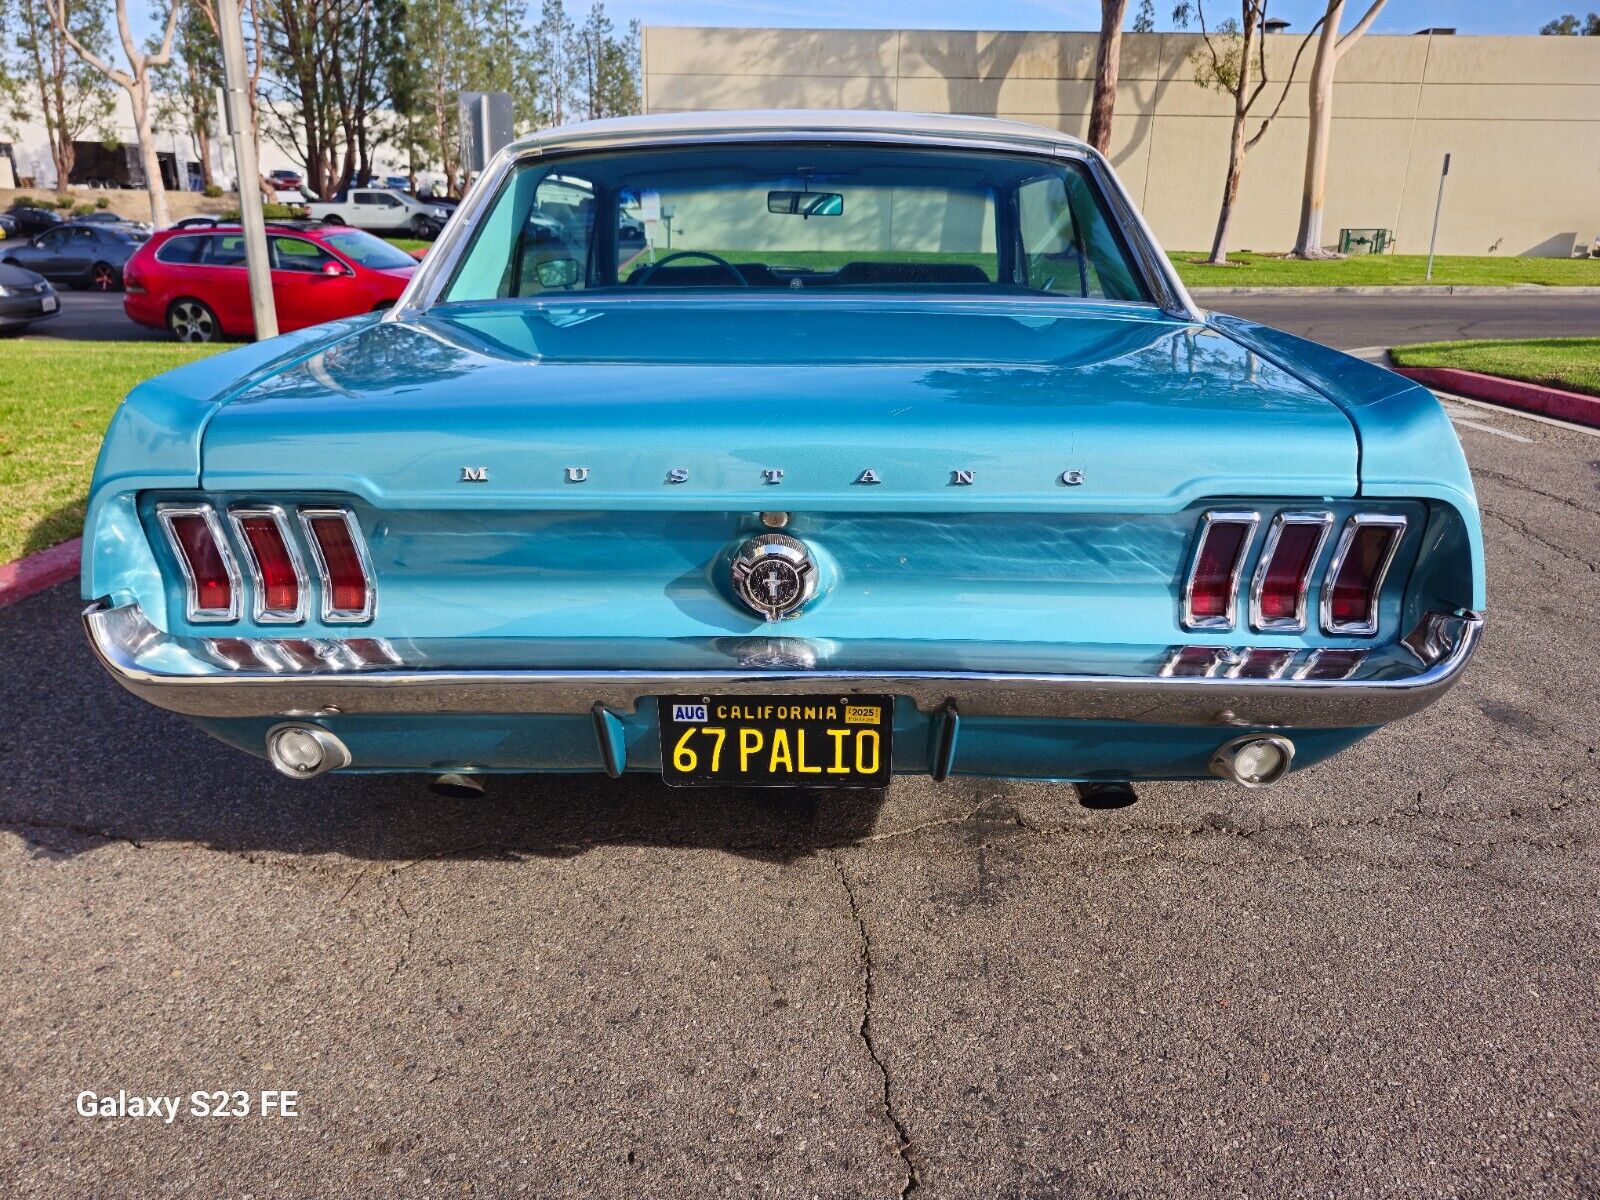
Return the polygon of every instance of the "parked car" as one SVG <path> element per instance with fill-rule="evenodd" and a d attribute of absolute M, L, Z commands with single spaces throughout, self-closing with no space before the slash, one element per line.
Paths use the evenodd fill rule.
<path fill-rule="evenodd" d="M 63 223 L 63 219 L 54 211 L 31 206 L 12 205 L 7 214 L 18 225 L 19 234 L 11 236 L 33 237 Z"/>
<path fill-rule="evenodd" d="M 172 223 L 168 229 L 188 229 L 211 228 L 228 223 L 218 217 L 204 214 L 198 214 L 182 218 Z"/>
<path fill-rule="evenodd" d="M 0 241 L 21 236 L 21 226 L 17 219 L 9 213 L 0 213 Z"/>
<path fill-rule="evenodd" d="M 381 233 L 406 233 L 419 238 L 436 237 L 450 216 L 450 210 L 435 203 L 423 201 L 404 192 L 386 188 L 351 188 L 328 202 L 312 202 L 307 209 L 311 218 L 332 225 L 343 224 Z"/>
<path fill-rule="evenodd" d="M 150 223 L 127 217 L 108 211 L 99 211 L 79 216 L 71 217 L 69 224 L 107 225 L 123 227 L 149 233 L 152 228 Z"/>
<path fill-rule="evenodd" d="M 152 328 L 166 328 L 180 341 L 205 342 L 225 337 L 250 337 L 255 333 L 242 233 L 237 225 L 206 230 L 166 230 L 158 233 L 126 267 L 124 310 L 134 322 Z M 390 306 L 396 301 L 417 267 L 416 261 L 399 249 L 361 230 L 272 225 L 266 229 L 276 311 L 280 330 L 286 332 Z"/>
<path fill-rule="evenodd" d="M 1067 779 L 1115 800 L 1137 779 L 1211 777 L 1264 787 L 1431 703 L 1461 678 L 1483 626 L 1484 551 L 1471 478 L 1451 424 L 1430 392 L 1390 372 L 1297 337 L 1196 308 L 1104 157 L 1073 137 L 1018 122 L 906 113 L 779 112 L 660 115 L 547 130 L 498 155 L 463 234 L 430 255 L 391 314 L 348 320 L 183 368 L 138 386 L 113 418 L 90 494 L 83 582 L 88 636 L 122 685 L 302 780 L 330 770 L 444 772 L 454 786 L 501 771 L 651 772 L 672 785 L 882 786 L 894 773 Z M 617 248 L 626 193 L 647 225 L 674 213 L 673 247 Z M 590 219 L 545 239 L 524 230 L 575 203 Z"/>
<path fill-rule="evenodd" d="M 277 191 L 299 190 L 303 184 L 303 177 L 300 172 L 290 169 L 275 169 L 268 173 L 268 180 Z"/>
<path fill-rule="evenodd" d="M 118 225 L 93 225 L 61 223 L 26 242 L 7 242 L 0 246 L 0 262 L 27 268 L 55 282 L 102 291 L 113 291 L 121 288 L 123 267 L 149 236 L 142 231 Z"/>
<path fill-rule="evenodd" d="M 19 267 L 0 264 L 0 333 L 19 333 L 36 322 L 56 316 L 59 311 L 59 299 L 53 287 L 43 276 Z"/>

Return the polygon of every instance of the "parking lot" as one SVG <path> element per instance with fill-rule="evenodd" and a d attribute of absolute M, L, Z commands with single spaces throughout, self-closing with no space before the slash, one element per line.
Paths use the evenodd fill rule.
<path fill-rule="evenodd" d="M 78 627 L 75 584 L 0 611 L 0 653 L 10 675 L 0 732 L 0 932 L 8 948 L 0 1157 L 10 1193 L 79 1195 L 1002 1196 L 1592 1196 L 1600 1194 L 1600 694 L 1600 435 L 1452 402 L 1485 510 L 1490 626 L 1466 681 L 1439 704 L 1265 793 L 1199 783 L 1144 785 L 1134 808 L 1091 813 L 1064 786 L 905 778 L 880 795 L 684 792 L 644 777 L 499 779 L 482 801 L 440 800 L 414 779 L 350 778 L 295 784 L 123 693 L 93 664 Z M 300 1092 L 300 1117 L 105 1119 L 76 1115 L 76 1095 L 277 1088 Z M 1256 303 L 1238 309 L 1354 347 L 1398 340 L 1381 308 Z M 1514 318 L 1500 301 L 1403 340 Z"/>

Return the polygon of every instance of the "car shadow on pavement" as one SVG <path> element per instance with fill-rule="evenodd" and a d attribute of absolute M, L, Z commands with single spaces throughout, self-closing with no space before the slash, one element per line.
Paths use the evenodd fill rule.
<path fill-rule="evenodd" d="M 329 776 L 303 783 L 280 777 L 267 763 L 218 742 L 180 718 L 140 701 L 117 686 L 94 660 L 82 634 L 75 586 L 68 583 L 0 612 L 0 658 L 11 670 L 0 728 L 0 823 L 45 853 L 73 854 L 91 851 L 111 840 L 136 844 L 191 843 L 237 852 L 337 853 L 363 859 L 404 861 L 432 857 L 573 856 L 595 845 L 629 844 L 721 849 L 765 861 L 786 861 L 856 840 L 873 831 L 886 794 L 883 790 L 677 789 L 642 773 L 614 781 L 598 774 L 494 776 L 485 797 L 467 800 L 434 796 L 424 775 Z"/>

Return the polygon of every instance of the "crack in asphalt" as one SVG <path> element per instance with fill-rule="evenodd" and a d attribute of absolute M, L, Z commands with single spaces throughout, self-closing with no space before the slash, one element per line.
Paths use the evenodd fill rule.
<path fill-rule="evenodd" d="M 1595 562 L 1585 558 L 1579 553 L 1553 542 L 1539 534 L 1534 532 L 1521 520 L 1493 510 L 1484 510 L 1483 517 L 1496 521 L 1528 541 L 1547 548 L 1562 557 L 1585 566 L 1592 574 L 1600 570 Z M 1535 561 L 1543 568 L 1544 564 L 1536 558 Z"/>
<path fill-rule="evenodd" d="M 895 1110 L 892 1080 L 876 1043 L 873 1022 L 876 988 L 871 937 L 839 853 L 833 850 L 830 857 L 857 929 L 861 983 L 862 1013 L 857 1034 L 881 1078 L 882 1089 L 880 1102 L 883 1114 L 893 1127 L 897 1139 L 896 1152 L 905 1169 L 905 1179 L 898 1193 L 902 1200 L 914 1193 L 920 1185 L 920 1175 L 911 1153 L 912 1142 L 905 1124 Z"/>

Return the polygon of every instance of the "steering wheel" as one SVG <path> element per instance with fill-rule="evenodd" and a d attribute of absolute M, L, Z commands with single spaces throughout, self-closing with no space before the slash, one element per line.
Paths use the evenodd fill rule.
<path fill-rule="evenodd" d="M 637 286 L 646 286 L 656 270 L 676 260 L 687 258 L 698 258 L 705 259 L 727 270 L 741 287 L 751 287 L 749 283 L 732 263 L 710 252 L 695 250 L 681 250 L 667 255 L 643 269 L 637 276 Z"/>

